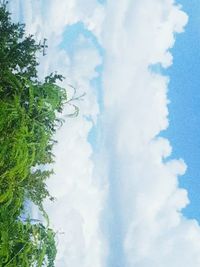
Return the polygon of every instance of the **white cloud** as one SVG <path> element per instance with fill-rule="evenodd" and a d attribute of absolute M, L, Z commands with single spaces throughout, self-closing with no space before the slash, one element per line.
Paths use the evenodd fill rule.
<path fill-rule="evenodd" d="M 99 32 L 100 25 L 103 17 L 103 6 L 95 0 L 70 0 L 66 1 L 54 0 L 44 0 L 40 1 L 38 0 L 34 1 L 30 0 L 15 0 L 9 2 L 9 7 L 15 19 L 19 19 L 21 17 L 26 23 L 26 30 L 31 33 L 37 33 L 38 37 L 45 37 L 52 40 L 52 38 L 61 36 L 66 26 L 81 21 L 89 28 L 95 31 L 95 32 Z M 61 39 L 58 40 L 58 44 Z"/>
<path fill-rule="evenodd" d="M 58 257 L 57 266 L 86 266 L 102 266 L 103 256 L 103 238 L 100 233 L 99 224 L 100 215 L 102 210 L 104 195 L 105 193 L 103 189 L 100 189 L 93 174 L 94 167 L 90 158 L 92 154 L 92 150 L 86 138 L 91 127 L 91 122 L 85 122 L 83 118 L 67 122 L 59 132 L 57 138 L 59 142 L 55 150 L 56 162 L 54 169 L 56 174 L 49 182 L 49 187 L 53 195 L 58 199 L 53 205 L 49 202 L 48 212 L 55 229 L 65 233 L 59 236 Z"/>
<path fill-rule="evenodd" d="M 183 160 L 167 160 L 172 150 L 168 140 L 156 136 L 168 126 L 167 92 L 169 79 L 158 73 L 153 73 L 149 67 L 153 64 L 160 64 L 164 67 L 171 66 L 173 59 L 169 50 L 174 44 L 176 33 L 182 32 L 188 18 L 173 1 L 148 0 L 128 1 L 108 1 L 104 25 L 101 34 L 101 42 L 106 52 L 105 67 L 103 79 L 105 99 L 105 106 L 104 121 L 106 126 L 105 133 L 107 137 L 105 144 L 106 147 L 110 146 L 115 152 L 113 156 L 117 166 L 119 183 L 118 194 L 120 200 L 122 219 L 122 227 L 125 232 L 124 239 L 124 253 L 126 260 L 126 266 L 134 267 L 187 266 L 197 267 L 200 263 L 199 253 L 200 249 L 200 228 L 196 221 L 184 218 L 180 211 L 189 203 L 186 190 L 179 188 L 178 176 L 182 175 L 187 170 Z"/>
<path fill-rule="evenodd" d="M 77 267 L 81 265 L 87 267 L 97 266 L 102 266 L 105 258 L 104 239 L 100 231 L 100 218 L 104 203 L 106 189 L 99 186 L 94 174 L 94 165 L 92 159 L 92 148 L 87 139 L 93 124 L 84 117 L 89 115 L 95 123 L 99 110 L 97 100 L 90 84 L 90 81 L 97 76 L 95 69 L 101 63 L 101 59 L 97 51 L 90 41 L 85 38 L 80 36 L 79 42 L 80 46 L 74 55 L 69 57 L 65 51 L 60 52 L 55 48 L 54 58 L 49 57 L 50 61 L 46 64 L 50 70 L 51 65 L 60 72 L 65 69 L 66 75 L 71 78 L 66 81 L 71 82 L 78 88 L 78 93 L 87 92 L 83 102 L 79 102 L 80 114 L 78 118 L 66 121 L 66 122 L 57 134 L 58 145 L 55 149 L 56 163 L 54 169 L 56 175 L 50 179 L 49 184 L 50 191 L 57 199 L 54 205 L 50 204 L 47 208 L 50 219 L 55 229 L 65 233 L 59 236 L 58 251 L 56 266 L 72 266 Z M 65 107 L 64 114 L 68 113 L 68 107 Z"/>

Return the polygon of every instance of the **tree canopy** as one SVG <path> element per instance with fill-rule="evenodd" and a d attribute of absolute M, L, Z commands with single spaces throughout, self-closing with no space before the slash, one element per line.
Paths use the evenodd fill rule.
<path fill-rule="evenodd" d="M 30 218 L 25 221 L 21 220 L 20 216 L 24 211 L 24 205 L 26 200 L 32 201 L 45 214 L 43 206 L 43 202 L 45 198 L 53 199 L 50 195 L 46 185 L 46 181 L 53 172 L 45 170 L 37 166 L 45 165 L 53 162 L 54 159 L 52 149 L 55 143 L 53 136 L 57 128 L 62 122 L 57 116 L 58 113 L 62 112 L 63 106 L 67 101 L 67 97 L 65 89 L 59 87 L 56 83 L 57 79 L 62 80 L 63 76 L 56 74 L 51 74 L 45 78 L 44 82 L 39 80 L 37 70 L 38 62 L 37 57 L 37 53 L 42 52 L 42 45 L 37 43 L 32 35 L 25 36 L 25 25 L 18 23 L 13 23 L 5 3 L 0 3 L 0 115 L 0 216 L 0 266 L 12 267 L 15 266 L 19 267 L 44 266 L 53 267 L 56 254 L 55 233 L 48 226 L 44 226 L 41 222 L 33 224 Z"/>

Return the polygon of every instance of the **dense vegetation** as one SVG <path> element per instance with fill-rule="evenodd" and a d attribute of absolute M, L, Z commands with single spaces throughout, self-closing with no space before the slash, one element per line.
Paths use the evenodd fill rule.
<path fill-rule="evenodd" d="M 6 4 L 0 4 L 0 115 L 0 223 L 0 266 L 12 267 L 15 266 L 19 267 L 46 266 L 50 267 L 54 266 L 54 261 L 56 254 L 55 234 L 49 227 L 47 222 L 45 226 L 40 222 L 34 223 L 28 215 L 24 221 L 21 216 L 25 211 L 25 204 L 28 199 L 37 205 L 44 215 L 46 215 L 42 204 L 44 199 L 49 197 L 51 199 L 45 183 L 46 179 L 51 175 L 51 171 L 43 170 L 45 169 L 40 167 L 53 162 L 53 158 L 52 149 L 54 144 L 53 135 L 61 122 L 57 117 L 57 114 L 62 111 L 63 105 L 67 100 L 66 91 L 56 85 L 57 78 L 61 80 L 63 76 L 50 74 L 43 82 L 39 81 L 37 71 L 37 53 L 42 52 L 43 47 L 34 40 L 33 36 L 25 36 L 25 25 L 12 23 L 9 12 L 7 11 Z"/>

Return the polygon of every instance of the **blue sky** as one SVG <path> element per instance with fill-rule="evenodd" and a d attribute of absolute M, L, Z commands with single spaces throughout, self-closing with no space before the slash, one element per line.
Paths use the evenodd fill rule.
<path fill-rule="evenodd" d="M 57 231 L 67 233 L 59 237 L 56 267 L 114 267 L 158 267 L 200 267 L 200 230 L 199 221 L 200 191 L 198 165 L 200 157 L 200 143 L 199 74 L 199 45 L 200 5 L 197 0 L 187 1 L 179 1 L 183 6 L 183 10 L 172 0 L 118 0 L 101 1 L 93 0 L 51 0 L 47 1 L 13 0 L 10 6 L 16 20 L 20 16 L 25 23 L 27 32 L 34 33 L 39 40 L 45 36 L 48 40 L 49 47 L 47 57 L 41 57 L 40 76 L 55 70 L 65 75 L 66 79 L 62 85 L 70 91 L 69 83 L 75 86 L 80 94 L 86 92 L 85 100 L 78 102 L 80 113 L 78 118 L 67 121 L 56 135 L 58 142 L 55 151 L 56 161 L 54 165 L 55 174 L 48 182 L 50 192 L 56 199 L 56 203 L 45 203 L 52 226 Z M 64 113 L 70 112 L 66 106 Z M 191 204 L 187 206 L 189 199 Z"/>
<path fill-rule="evenodd" d="M 200 4 L 198 0 L 193 0 L 189 1 L 179 1 L 183 6 L 184 11 L 186 11 L 189 16 L 189 22 L 185 29 L 185 33 L 177 36 L 176 44 L 172 50 L 174 58 L 173 64 L 166 73 L 170 76 L 169 94 L 170 103 L 169 108 L 170 116 L 169 114 L 170 121 L 169 128 L 162 134 L 169 138 L 173 147 L 173 152 L 172 157 L 179 158 L 183 158 L 188 166 L 187 172 L 180 179 L 180 185 L 187 188 L 191 203 L 184 209 L 184 215 L 190 218 L 196 218 L 200 223 L 200 173 L 199 169 L 200 163 L 200 94 L 200 51 L 199 47 L 200 41 Z"/>

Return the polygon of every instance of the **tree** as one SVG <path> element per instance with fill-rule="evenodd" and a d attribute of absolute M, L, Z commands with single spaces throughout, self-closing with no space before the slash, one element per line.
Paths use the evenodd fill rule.
<path fill-rule="evenodd" d="M 16 223 L 10 222 L 10 231 L 13 235 L 7 235 L 5 230 L 1 236 L 3 240 L 0 247 L 0 263 L 2 267 L 6 266 L 13 267 L 19 266 L 23 267 L 38 266 L 54 267 L 54 262 L 56 255 L 55 233 L 51 229 L 44 227 L 41 223 L 35 224 L 31 224 L 29 220 L 26 224 L 25 224 L 20 221 L 14 221 Z"/>
<path fill-rule="evenodd" d="M 56 254 L 55 237 L 55 233 L 47 226 L 42 225 L 41 223 L 33 224 L 30 220 L 26 221 L 21 221 L 20 216 L 24 209 L 24 203 L 28 199 L 35 203 L 43 213 L 47 217 L 43 207 L 43 200 L 48 197 L 52 200 L 46 186 L 46 181 L 53 171 L 47 171 L 37 167 L 52 163 L 54 159 L 52 149 L 56 141 L 52 138 L 55 132 L 62 122 L 56 115 L 62 111 L 64 104 L 71 101 L 67 99 L 66 90 L 56 85 L 57 80 L 63 80 L 62 75 L 56 74 L 51 74 L 44 79 L 44 82 L 39 81 L 37 70 L 37 53 L 43 52 L 44 45 L 37 44 L 32 35 L 25 36 L 25 25 L 17 23 L 12 23 L 6 4 L 1 2 L 0 5 L 0 114 L 0 188 L 0 266 L 4 266 L 11 267 L 16 266 L 20 267 L 43 266 L 53 267 Z"/>
<path fill-rule="evenodd" d="M 6 3 L 2 3 L 0 11 L 0 19 L 1 23 L 0 26 L 0 56 L 1 60 L 0 65 L 1 73 L 4 73 L 4 71 L 11 70 L 30 79 L 37 78 L 37 70 L 36 68 L 38 64 L 36 57 L 36 52 L 40 51 L 42 50 L 42 46 L 36 43 L 32 35 L 27 36 L 29 37 L 24 37 L 25 33 L 25 24 L 16 23 L 11 23 L 10 15 L 6 8 Z"/>

